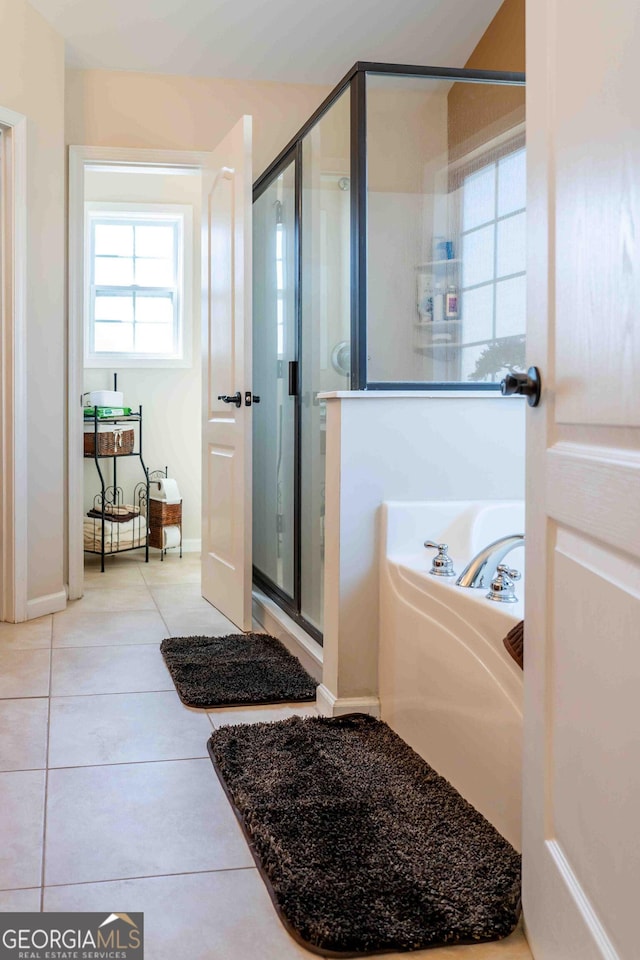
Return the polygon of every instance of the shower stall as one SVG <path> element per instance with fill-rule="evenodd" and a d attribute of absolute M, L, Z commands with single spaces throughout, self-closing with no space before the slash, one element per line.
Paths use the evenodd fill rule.
<path fill-rule="evenodd" d="M 255 583 L 311 635 L 322 643 L 323 605 L 326 414 L 323 393 L 353 390 L 497 390 L 505 371 L 524 368 L 525 294 L 525 193 L 524 82 L 523 74 L 358 62 L 253 186 L 253 384 L 262 401 L 253 410 L 253 558 Z"/>

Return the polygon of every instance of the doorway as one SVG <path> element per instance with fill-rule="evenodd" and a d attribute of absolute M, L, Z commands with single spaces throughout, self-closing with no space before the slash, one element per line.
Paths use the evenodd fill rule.
<path fill-rule="evenodd" d="M 86 564 L 94 587 L 105 581 L 94 576 L 103 567 L 125 574 L 124 561 L 145 561 L 147 498 L 168 497 L 167 523 L 159 516 L 150 536 L 149 560 L 154 567 L 162 563 L 162 583 L 171 582 L 172 568 L 179 583 L 200 553 L 201 506 L 200 431 L 200 249 L 201 155 L 159 151 L 109 150 L 79 147 L 70 149 L 70 397 L 69 423 L 70 535 L 70 600 L 82 596 Z M 126 568 L 135 575 L 145 567 L 129 562 Z M 109 408 L 124 420 L 109 422 Z M 147 489 L 146 469 L 154 481 Z M 95 417 L 95 407 L 106 407 Z M 78 411 L 79 398 L 86 409 Z"/>

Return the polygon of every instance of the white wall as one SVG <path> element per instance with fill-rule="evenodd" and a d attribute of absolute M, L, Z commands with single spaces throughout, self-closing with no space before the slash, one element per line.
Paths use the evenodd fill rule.
<path fill-rule="evenodd" d="M 447 234 L 448 224 L 438 223 L 442 199 L 442 171 L 446 170 L 448 145 L 447 104 L 448 84 L 437 81 L 418 81 L 377 78 L 372 82 L 368 102 L 368 287 L 367 294 L 369 377 L 371 381 L 418 381 L 448 379 L 439 358 L 416 349 L 431 341 L 421 340 L 417 330 L 417 265 L 432 259 L 433 234 Z"/>
<path fill-rule="evenodd" d="M 143 455 L 148 469 L 169 467 L 169 475 L 177 480 L 183 499 L 183 536 L 184 540 L 199 541 L 201 536 L 201 496 L 200 433 L 201 429 L 200 308 L 200 232 L 201 174 L 171 175 L 93 171 L 85 173 L 85 200 L 90 201 L 118 201 L 183 204 L 192 207 L 193 223 L 192 238 L 193 252 L 191 315 L 185 318 L 190 328 L 191 366 L 187 368 L 126 368 L 84 369 L 84 390 L 112 389 L 114 372 L 118 373 L 118 388 L 124 392 L 126 405 L 137 407 L 143 404 Z M 118 464 L 118 478 L 126 499 L 141 475 L 138 460 L 123 461 Z M 99 485 L 93 461 L 84 463 L 84 510 L 90 509 Z"/>
<path fill-rule="evenodd" d="M 378 568 L 380 504 L 386 500 L 523 499 L 524 493 L 525 403 L 495 395 L 370 393 L 342 393 L 327 399 L 326 529 L 323 686 L 319 695 L 326 709 L 335 697 L 342 702 L 364 697 L 374 707 L 378 693 Z M 420 535 L 429 540 L 434 531 L 424 530 Z"/>
<path fill-rule="evenodd" d="M 26 405 L 28 420 L 27 450 L 28 484 L 22 495 L 28 497 L 27 590 L 29 617 L 44 611 L 38 598 L 53 597 L 57 607 L 64 606 L 63 546 L 65 505 L 64 488 L 65 416 L 64 287 L 64 45 L 62 39 L 25 0 L 0 0 L 0 36 L 3 42 L 0 63 L 0 105 L 27 116 L 27 320 L 27 392 L 18 402 Z"/>

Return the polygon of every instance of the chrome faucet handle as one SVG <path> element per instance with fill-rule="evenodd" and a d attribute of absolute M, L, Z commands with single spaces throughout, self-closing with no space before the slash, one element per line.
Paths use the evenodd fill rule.
<path fill-rule="evenodd" d="M 452 577 L 456 576 L 453 566 L 453 562 L 451 558 L 448 554 L 448 545 L 445 543 L 438 543 L 428 540 L 423 543 L 426 548 L 435 549 L 439 551 L 433 559 L 430 574 L 442 577 Z"/>
<path fill-rule="evenodd" d="M 521 574 L 517 569 L 509 568 L 507 564 L 498 564 L 497 571 L 507 575 L 511 580 L 516 581 L 521 580 Z"/>
<path fill-rule="evenodd" d="M 515 603 L 518 599 L 515 594 L 515 582 L 521 579 L 521 573 L 505 564 L 499 564 L 495 576 L 491 582 L 489 591 L 486 595 L 487 599 L 500 602 Z"/>

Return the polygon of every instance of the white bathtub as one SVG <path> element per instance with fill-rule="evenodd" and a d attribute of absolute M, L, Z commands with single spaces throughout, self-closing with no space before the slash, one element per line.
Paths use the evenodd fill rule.
<path fill-rule="evenodd" d="M 520 850 L 521 758 L 523 673 L 504 648 L 503 638 L 524 616 L 524 579 L 516 584 L 517 604 L 496 603 L 485 598 L 486 590 L 457 587 L 454 580 L 429 575 L 434 551 L 423 548 L 424 539 L 447 542 L 457 575 L 478 551 L 500 536 L 524 532 L 524 506 L 522 502 L 391 502 L 383 504 L 381 567 L 379 682 L 382 718 L 497 828 L 516 848 Z M 524 550 L 520 546 L 504 559 L 511 566 L 523 571 Z"/>

